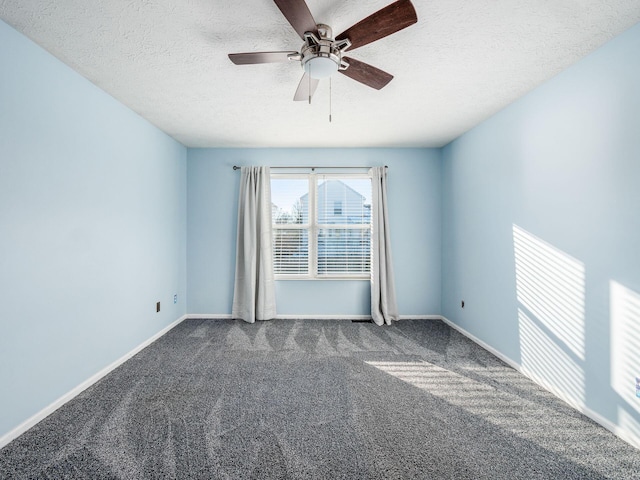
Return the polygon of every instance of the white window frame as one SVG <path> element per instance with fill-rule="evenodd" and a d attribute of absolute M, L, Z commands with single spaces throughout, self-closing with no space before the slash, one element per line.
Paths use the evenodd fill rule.
<path fill-rule="evenodd" d="M 308 213 L 309 224 L 277 224 L 272 220 L 273 235 L 278 229 L 287 230 L 295 229 L 307 230 L 309 247 L 308 258 L 308 274 L 275 274 L 275 280 L 370 280 L 371 272 L 357 273 L 346 273 L 318 274 L 318 232 L 322 229 L 342 229 L 369 230 L 373 239 L 373 228 L 372 221 L 368 224 L 318 224 L 317 197 L 318 178 L 327 179 L 367 179 L 372 181 L 372 174 L 364 173 L 313 173 L 271 173 L 270 179 L 308 179 L 309 192 Z"/>

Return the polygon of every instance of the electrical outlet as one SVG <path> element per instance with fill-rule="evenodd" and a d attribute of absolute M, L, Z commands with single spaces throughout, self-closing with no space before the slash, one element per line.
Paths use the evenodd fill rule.
<path fill-rule="evenodd" d="M 465 307 L 465 303 L 463 299 L 461 302 L 461 308 L 464 308 Z"/>
<path fill-rule="evenodd" d="M 177 297 L 178 297 L 176 293 L 174 296 L 173 303 L 176 304 L 177 304 L 177 300 L 178 302 Z"/>
<path fill-rule="evenodd" d="M 157 302 L 156 305 L 156 312 L 160 312 L 160 302 Z"/>

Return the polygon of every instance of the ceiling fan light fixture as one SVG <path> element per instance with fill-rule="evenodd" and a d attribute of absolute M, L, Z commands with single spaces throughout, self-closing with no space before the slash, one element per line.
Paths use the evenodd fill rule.
<path fill-rule="evenodd" d="M 301 64 L 304 71 L 310 76 L 315 79 L 323 79 L 331 76 L 341 68 L 341 62 L 342 50 L 346 48 L 350 45 L 350 41 L 342 42 L 337 42 L 332 39 L 332 28 L 324 24 L 317 24 L 317 34 L 313 32 L 305 32 L 304 37 L 305 42 L 301 49 Z"/>
<path fill-rule="evenodd" d="M 303 65 L 305 72 L 309 74 L 312 78 L 321 79 L 327 78 L 337 72 L 339 67 L 339 62 L 328 56 L 314 56 L 306 59 Z"/>

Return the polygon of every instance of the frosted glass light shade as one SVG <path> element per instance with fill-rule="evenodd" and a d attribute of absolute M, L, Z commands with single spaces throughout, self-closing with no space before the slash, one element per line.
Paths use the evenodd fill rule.
<path fill-rule="evenodd" d="M 338 71 L 338 64 L 332 59 L 324 57 L 315 57 L 308 60 L 304 65 L 304 69 L 312 78 L 321 79 L 329 77 L 333 74 Z"/>

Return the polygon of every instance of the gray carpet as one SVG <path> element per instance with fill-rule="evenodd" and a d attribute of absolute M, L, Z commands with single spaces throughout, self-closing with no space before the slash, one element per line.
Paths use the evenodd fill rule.
<path fill-rule="evenodd" d="M 401 321 L 390 327 L 344 321 L 270 321 L 251 325 L 238 321 L 187 320 L 0 451 L 0 478 L 110 479 L 187 478 L 220 479 L 559 479 L 640 478 L 640 452 L 552 396 L 440 321 Z"/>

